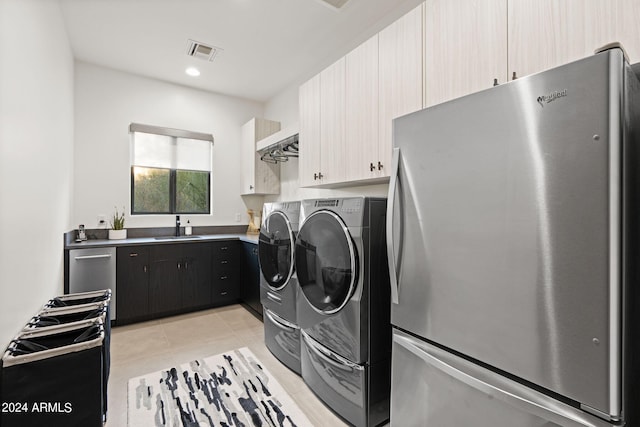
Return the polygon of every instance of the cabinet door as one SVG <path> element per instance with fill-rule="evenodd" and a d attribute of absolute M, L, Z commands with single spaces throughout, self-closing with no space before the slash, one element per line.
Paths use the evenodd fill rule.
<path fill-rule="evenodd" d="M 609 0 L 567 0 L 549 1 L 527 0 L 508 0 L 509 48 L 509 78 L 515 72 L 518 77 L 534 73 L 568 63 L 592 55 L 597 48 L 614 41 L 622 41 L 625 49 L 631 52 L 631 57 L 637 59 L 640 46 L 638 23 L 640 16 L 640 7 L 636 0 L 613 1 Z"/>
<path fill-rule="evenodd" d="M 423 36 L 422 32 L 423 22 L 423 4 L 422 4 L 383 30 L 379 34 L 379 94 L 380 100 L 379 119 L 380 155 L 382 167 L 388 169 L 390 164 L 392 141 L 392 119 L 421 109 L 423 105 Z"/>
<path fill-rule="evenodd" d="M 278 122 L 259 118 L 254 118 L 241 127 L 241 168 L 242 172 L 241 181 L 241 194 L 279 194 L 280 190 L 280 165 L 269 163 L 260 160 L 260 156 L 256 151 L 258 141 L 280 130 L 280 123 Z"/>
<path fill-rule="evenodd" d="M 168 313 L 180 310 L 182 306 L 181 297 L 181 290 L 179 282 L 179 272 L 182 267 L 180 257 L 180 245 L 156 245 L 150 247 L 149 292 L 149 307 L 151 315 Z"/>
<path fill-rule="evenodd" d="M 241 175 L 241 189 L 240 194 L 251 194 L 255 193 L 255 157 L 256 153 L 255 136 L 255 125 L 256 119 L 254 118 L 241 127 L 241 157 L 240 162 L 242 174 Z"/>
<path fill-rule="evenodd" d="M 217 305 L 232 303 L 237 301 L 240 296 L 239 276 L 240 274 L 240 243 L 236 241 L 224 241 L 212 243 L 212 260 L 211 264 L 212 272 L 212 304 Z"/>
<path fill-rule="evenodd" d="M 613 3 L 618 6 L 616 13 L 616 21 L 614 24 L 614 29 L 616 33 L 614 40 L 620 41 L 623 45 L 629 56 L 630 63 L 633 64 L 640 62 L 640 2 L 637 0 L 623 0 L 616 2 L 607 2 L 599 1 L 598 5 L 603 3 L 611 8 Z"/>
<path fill-rule="evenodd" d="M 386 171 L 378 169 L 378 162 L 380 161 L 378 127 L 379 85 L 378 62 L 378 35 L 376 35 L 346 55 L 346 139 L 345 143 L 347 164 L 346 175 L 347 182 L 384 176 Z"/>
<path fill-rule="evenodd" d="M 322 184 L 336 183 L 345 181 L 346 173 L 345 120 L 345 58 L 343 57 L 320 73 L 320 152 L 321 164 Z"/>
<path fill-rule="evenodd" d="M 190 243 L 182 245 L 181 257 L 182 263 L 180 282 L 183 309 L 192 309 L 205 307 L 210 305 L 212 292 L 212 280 L 211 261 L 212 248 L 210 244 L 206 243 Z"/>
<path fill-rule="evenodd" d="M 255 167 L 254 186 L 255 184 L 255 194 L 280 194 L 280 165 L 266 162 L 260 160 L 260 154 L 257 153 L 255 148 L 257 142 L 280 130 L 280 123 L 275 121 L 260 119 L 255 120 L 255 135 L 253 156 Z"/>
<path fill-rule="evenodd" d="M 300 86 L 299 91 L 299 113 L 300 119 L 299 142 L 299 176 L 300 186 L 311 186 L 320 184 L 317 177 L 321 169 L 320 157 L 320 76 L 319 74 Z"/>
<path fill-rule="evenodd" d="M 149 252 L 148 248 L 142 247 L 118 247 L 116 251 L 116 259 L 117 263 L 116 272 L 116 299 L 118 310 L 118 323 L 127 322 L 146 317 L 149 313 Z"/>
<path fill-rule="evenodd" d="M 262 316 L 263 310 L 260 300 L 260 276 L 258 256 L 258 249 L 256 244 L 246 242 L 242 242 L 244 255 L 243 260 L 244 266 L 242 270 L 241 293 L 241 300 L 254 311 Z"/>
<path fill-rule="evenodd" d="M 425 107 L 430 106 L 491 87 L 495 78 L 500 83 L 507 82 L 507 0 L 428 0 L 425 4 L 425 69 L 424 73 L 425 93 Z"/>

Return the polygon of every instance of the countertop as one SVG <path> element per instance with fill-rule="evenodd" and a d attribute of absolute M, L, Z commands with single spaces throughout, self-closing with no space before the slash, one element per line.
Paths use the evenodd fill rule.
<path fill-rule="evenodd" d="M 259 235 L 255 234 L 238 233 L 240 234 L 211 234 L 188 236 L 181 236 L 181 238 L 174 238 L 168 237 L 164 238 L 148 237 L 139 237 L 115 240 L 101 239 L 93 239 L 80 242 L 72 242 L 65 245 L 64 249 L 70 250 L 77 249 L 107 247 L 127 246 L 159 244 L 172 244 L 181 243 L 204 242 L 223 240 L 238 240 L 250 243 L 257 244 Z"/>

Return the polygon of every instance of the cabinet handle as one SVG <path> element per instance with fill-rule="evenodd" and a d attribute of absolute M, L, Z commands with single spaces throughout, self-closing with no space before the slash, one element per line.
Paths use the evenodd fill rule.
<path fill-rule="evenodd" d="M 258 249 L 254 249 L 252 250 L 253 254 L 254 255 L 258 255 Z"/>
<path fill-rule="evenodd" d="M 249 189 L 252 190 L 254 189 L 254 186 L 253 185 L 249 185 Z"/>
<path fill-rule="evenodd" d="M 178 261 L 177 265 L 177 269 L 180 270 L 181 269 L 181 265 Z"/>
<path fill-rule="evenodd" d="M 515 71 L 514 71 L 512 75 L 512 80 L 516 80 L 518 78 Z"/>
<path fill-rule="evenodd" d="M 138 255 L 138 253 L 130 253 L 129 256 L 132 257 L 137 257 Z"/>
<path fill-rule="evenodd" d="M 318 178 L 317 173 L 314 173 L 314 180 L 317 180 Z"/>
<path fill-rule="evenodd" d="M 228 261 L 226 260 L 222 260 L 220 263 L 224 265 L 224 264 L 228 264 Z"/>
<path fill-rule="evenodd" d="M 377 168 L 378 170 L 382 170 L 383 168 L 383 164 L 379 161 L 378 160 L 378 164 Z"/>
<path fill-rule="evenodd" d="M 226 291 L 223 292 L 222 291 L 220 295 L 225 296 L 223 295 L 227 295 L 228 292 Z"/>
<path fill-rule="evenodd" d="M 221 252 L 222 251 L 225 251 L 229 248 L 225 246 L 224 247 L 220 247 Z"/>
<path fill-rule="evenodd" d="M 318 174 L 318 179 L 322 179 L 323 177 L 323 175 L 320 171 Z"/>
<path fill-rule="evenodd" d="M 371 161 L 370 164 L 370 171 L 374 171 L 375 169 L 375 167 L 373 163 Z"/>
<path fill-rule="evenodd" d="M 228 276 L 222 276 L 221 275 L 220 280 L 224 280 L 228 279 Z"/>
<path fill-rule="evenodd" d="M 147 273 L 147 267 L 145 264 L 143 267 L 143 272 L 146 273 Z"/>
<path fill-rule="evenodd" d="M 188 268 L 188 261 L 185 261 L 183 266 L 186 271 Z"/>
<path fill-rule="evenodd" d="M 497 78 L 494 78 L 493 85 L 494 87 L 499 85 L 498 80 Z"/>

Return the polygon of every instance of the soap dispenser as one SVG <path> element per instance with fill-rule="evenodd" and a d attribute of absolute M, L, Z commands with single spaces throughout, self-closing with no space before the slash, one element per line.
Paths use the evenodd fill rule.
<path fill-rule="evenodd" d="M 188 219 L 187 224 L 185 227 L 185 235 L 189 236 L 192 235 L 192 225 L 191 227 L 190 222 Z"/>

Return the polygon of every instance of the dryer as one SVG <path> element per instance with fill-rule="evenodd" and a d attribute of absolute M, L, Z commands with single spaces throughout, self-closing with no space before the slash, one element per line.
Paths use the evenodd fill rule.
<path fill-rule="evenodd" d="M 347 421 L 357 426 L 375 426 L 389 419 L 391 342 L 390 309 L 390 290 L 386 248 L 385 220 L 386 216 L 386 198 L 351 197 L 347 198 L 306 200 L 301 202 L 300 227 L 295 247 L 295 263 L 299 286 L 297 305 L 298 324 L 301 330 L 301 370 L 304 381 L 321 400 Z"/>
<path fill-rule="evenodd" d="M 276 358 L 296 373 L 300 375 L 300 332 L 297 325 L 296 304 L 298 286 L 294 266 L 294 245 L 298 229 L 300 202 L 286 202 L 268 203 L 263 206 L 262 221 L 258 244 L 259 261 L 261 273 L 260 284 L 260 297 L 263 308 L 263 315 L 265 338 L 265 344 Z"/>

